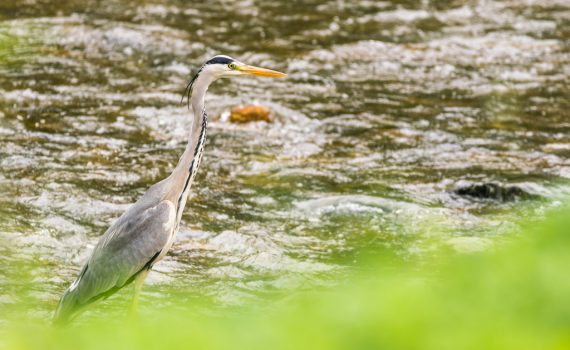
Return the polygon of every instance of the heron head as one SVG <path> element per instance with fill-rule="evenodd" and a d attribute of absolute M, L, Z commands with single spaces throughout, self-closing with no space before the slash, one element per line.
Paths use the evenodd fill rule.
<path fill-rule="evenodd" d="M 215 78 L 229 77 L 245 75 L 263 76 L 270 77 L 283 77 L 287 74 L 272 70 L 248 65 L 241 62 L 228 56 L 222 55 L 217 55 L 206 62 L 202 68 L 202 70 L 213 74 Z"/>
<path fill-rule="evenodd" d="M 202 95 L 198 94 L 197 96 L 203 96 L 211 83 L 220 78 L 247 75 L 274 77 L 283 77 L 287 74 L 263 68 L 248 65 L 241 62 L 228 56 L 222 55 L 217 55 L 206 62 L 198 71 L 195 76 L 191 79 L 186 88 L 183 98 L 187 97 L 189 107 L 191 96 L 194 90 L 200 91 Z"/>

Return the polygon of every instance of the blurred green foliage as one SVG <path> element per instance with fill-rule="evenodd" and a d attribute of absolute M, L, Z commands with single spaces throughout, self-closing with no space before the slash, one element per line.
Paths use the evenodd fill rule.
<path fill-rule="evenodd" d="M 544 222 L 530 226 L 515 241 L 483 253 L 461 254 L 441 252 L 431 261 L 419 264 L 415 261 L 402 262 L 374 253 L 359 268 L 352 278 L 329 290 L 297 294 L 255 307 L 206 315 L 173 309 L 146 311 L 136 318 L 80 320 L 65 328 L 55 328 L 48 325 L 15 321 L 5 326 L 3 344 L 9 349 L 183 349 L 191 348 L 224 349 L 519 349 L 570 349 L 570 281 L 568 277 L 570 236 L 570 216 L 566 208 L 552 215 Z"/>

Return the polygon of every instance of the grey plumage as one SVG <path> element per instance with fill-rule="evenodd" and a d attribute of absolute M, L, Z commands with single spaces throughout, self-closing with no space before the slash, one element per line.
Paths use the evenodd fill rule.
<path fill-rule="evenodd" d="M 168 243 L 172 240 L 176 223 L 176 209 L 173 203 L 167 200 L 161 200 L 157 204 L 155 198 L 160 198 L 157 192 L 166 192 L 160 189 L 165 185 L 160 183 L 152 188 L 136 203 L 127 210 L 106 232 L 100 239 L 88 261 L 84 266 L 78 278 L 65 292 L 59 303 L 55 317 L 58 322 L 65 322 L 75 312 L 94 301 L 112 294 L 119 289 L 133 281 L 136 276 L 144 270 L 152 268 L 153 263 L 170 248 Z"/>

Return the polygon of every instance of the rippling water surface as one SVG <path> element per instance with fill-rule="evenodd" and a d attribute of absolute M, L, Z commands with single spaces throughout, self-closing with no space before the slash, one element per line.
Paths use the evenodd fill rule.
<path fill-rule="evenodd" d="M 0 272 L 0 305 L 26 300 L 41 301 L 38 312 L 47 316 L 105 229 L 152 184 L 167 176 L 183 151 L 191 118 L 180 98 L 188 78 L 207 58 L 222 52 L 249 63 L 288 72 L 286 80 L 241 79 L 218 81 L 210 90 L 207 105 L 211 120 L 205 155 L 173 250 L 150 276 L 144 298 L 159 299 L 164 286 L 172 286 L 222 305 L 237 305 L 261 295 L 329 284 L 348 271 L 363 249 L 393 252 L 403 258 L 424 255 L 443 245 L 462 251 L 487 249 L 507 239 L 521 216 L 540 217 L 541 213 L 570 195 L 570 3 L 564 0 L 448 1 L 291 1 L 217 0 L 193 4 L 173 0 L 137 1 L 95 1 L 3 0 L 0 6 Z M 270 107 L 273 123 L 231 124 L 223 116 L 232 106 L 254 102 Z M 456 189 L 491 183 L 520 190 L 515 198 L 482 199 L 456 194 Z M 13 281 L 12 266 L 38 263 L 29 273 L 37 288 L 23 296 Z M 126 301 L 131 290 L 118 293 Z"/>

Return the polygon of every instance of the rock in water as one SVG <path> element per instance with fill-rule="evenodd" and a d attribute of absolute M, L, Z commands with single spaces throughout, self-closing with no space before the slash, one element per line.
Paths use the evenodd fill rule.
<path fill-rule="evenodd" d="M 532 194 L 531 194 L 516 186 L 504 186 L 493 183 L 482 183 L 478 184 L 473 184 L 466 186 L 460 187 L 453 192 L 460 196 L 465 196 L 480 199 L 496 200 L 502 202 L 508 202 L 523 199 L 532 199 L 538 197 Z"/>
<path fill-rule="evenodd" d="M 235 123 L 243 123 L 259 121 L 271 122 L 270 115 L 270 111 L 267 107 L 259 105 L 249 105 L 245 106 L 238 106 L 231 109 L 229 121 Z"/>

